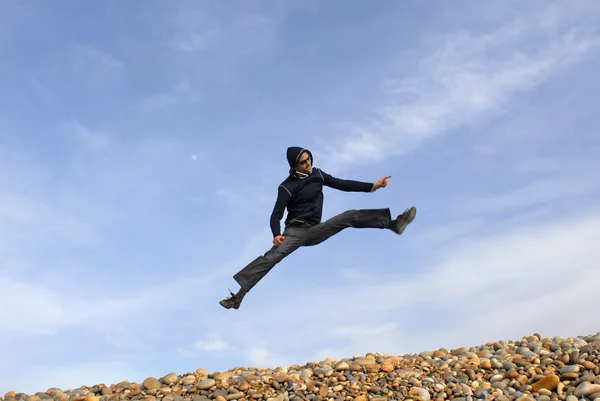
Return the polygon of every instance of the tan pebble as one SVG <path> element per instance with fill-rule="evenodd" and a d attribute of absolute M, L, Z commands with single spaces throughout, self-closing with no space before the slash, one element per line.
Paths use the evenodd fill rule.
<path fill-rule="evenodd" d="M 516 369 L 512 368 L 506 373 L 506 377 L 510 379 L 514 379 L 518 377 L 519 375 L 518 371 Z"/>
<path fill-rule="evenodd" d="M 208 370 L 200 368 L 195 371 L 198 375 L 206 377 L 210 375 L 209 374 Z"/>
<path fill-rule="evenodd" d="M 501 374 L 496 374 L 492 376 L 489 381 L 491 382 L 489 383 L 493 383 L 502 381 L 504 378 L 505 377 Z"/>
<path fill-rule="evenodd" d="M 218 395 L 220 396 L 217 396 L 215 400 L 218 401 L 227 401 L 225 397 L 222 395 Z"/>
<path fill-rule="evenodd" d="M 288 378 L 287 374 L 277 374 L 272 378 L 275 380 L 280 383 L 284 383 Z"/>
<path fill-rule="evenodd" d="M 574 392 L 574 395 L 578 397 L 583 396 L 587 396 L 594 393 L 599 392 L 600 392 L 600 384 L 594 384 L 587 382 L 582 382 L 582 383 L 578 385 Z"/>
<path fill-rule="evenodd" d="M 353 400 L 354 401 L 367 401 L 366 397 L 363 395 L 358 395 L 360 396 L 356 396 Z"/>
<path fill-rule="evenodd" d="M 6 391 L 4 398 L 14 397 L 12 398 L 14 398 L 16 394 L 15 393 L 14 391 L 8 391 L 7 393 Z"/>
<path fill-rule="evenodd" d="M 399 364 L 400 363 L 400 359 L 396 357 L 392 357 L 384 360 L 381 367 L 381 371 L 386 372 L 392 372 Z"/>
<path fill-rule="evenodd" d="M 465 347 L 459 347 L 461 348 L 454 349 L 451 351 L 451 355 L 454 356 L 459 356 L 464 354 L 468 352 L 468 349 Z"/>
<path fill-rule="evenodd" d="M 153 377 L 147 377 L 143 382 L 143 384 L 144 388 L 149 390 L 154 389 L 160 389 L 161 385 L 160 381 L 157 379 Z"/>
<path fill-rule="evenodd" d="M 350 368 L 347 362 L 342 361 L 337 363 L 334 368 L 337 371 L 342 371 L 347 370 Z"/>
<path fill-rule="evenodd" d="M 27 401 L 41 401 L 41 398 L 35 395 L 31 395 L 26 398 Z"/>
<path fill-rule="evenodd" d="M 61 392 L 54 395 L 53 399 L 56 401 L 68 401 L 69 399 L 68 395 L 64 393 Z"/>
<path fill-rule="evenodd" d="M 85 401 L 99 401 L 99 397 L 95 396 L 88 396 Z"/>
<path fill-rule="evenodd" d="M 561 380 L 574 380 L 578 378 L 579 376 L 579 374 L 574 372 L 570 372 L 562 374 L 561 375 Z"/>
<path fill-rule="evenodd" d="M 170 385 L 175 384 L 178 380 L 178 375 L 174 373 L 170 373 L 166 375 L 161 380 L 163 384 Z"/>
<path fill-rule="evenodd" d="M 377 362 L 372 358 L 367 357 L 365 358 L 357 358 L 352 361 L 352 363 L 357 364 L 363 366 L 371 366 L 376 365 Z"/>
<path fill-rule="evenodd" d="M 218 380 L 221 381 L 226 381 L 231 378 L 234 377 L 234 373 L 232 372 L 224 372 L 220 374 Z"/>
<path fill-rule="evenodd" d="M 329 393 L 329 388 L 326 386 L 321 386 L 319 390 L 319 395 L 321 395 L 321 397 L 326 397 Z"/>
<path fill-rule="evenodd" d="M 559 396 L 562 396 L 564 391 L 565 385 L 564 383 L 560 382 L 557 387 L 556 391 Z"/>
<path fill-rule="evenodd" d="M 560 379 L 557 375 L 553 374 L 548 376 L 547 376 L 536 382 L 532 385 L 532 390 L 535 392 L 543 388 L 550 390 L 554 390 L 557 386 L 560 381 Z"/>
<path fill-rule="evenodd" d="M 538 390 L 538 393 L 541 395 L 551 396 L 553 392 L 545 388 L 542 388 Z"/>
<path fill-rule="evenodd" d="M 217 382 L 213 379 L 205 379 L 198 383 L 197 388 L 201 390 L 207 390 L 214 386 L 216 383 Z"/>
<path fill-rule="evenodd" d="M 590 370 L 595 369 L 595 368 L 597 365 L 590 361 L 587 361 L 587 360 L 583 362 L 583 365 L 585 369 Z"/>

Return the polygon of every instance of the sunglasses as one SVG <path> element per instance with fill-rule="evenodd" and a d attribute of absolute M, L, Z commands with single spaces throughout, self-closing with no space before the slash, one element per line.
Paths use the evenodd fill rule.
<path fill-rule="evenodd" d="M 310 159 L 308 156 L 307 158 L 298 162 L 299 165 L 304 165 L 309 164 L 307 163 L 311 160 Z"/>

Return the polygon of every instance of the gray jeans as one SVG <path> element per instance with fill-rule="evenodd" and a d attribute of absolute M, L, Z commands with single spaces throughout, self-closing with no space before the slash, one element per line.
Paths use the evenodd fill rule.
<path fill-rule="evenodd" d="M 391 220 L 390 208 L 381 209 L 356 209 L 348 210 L 316 225 L 292 224 L 286 227 L 282 234 L 285 238 L 281 245 L 275 245 L 263 255 L 258 257 L 237 273 L 233 277 L 246 292 L 256 285 L 276 264 L 300 247 L 318 245 L 347 227 L 360 228 L 389 228 Z"/>

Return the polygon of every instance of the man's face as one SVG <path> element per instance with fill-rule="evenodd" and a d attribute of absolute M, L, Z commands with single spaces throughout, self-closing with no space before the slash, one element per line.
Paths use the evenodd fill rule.
<path fill-rule="evenodd" d="M 299 162 L 295 168 L 296 170 L 304 173 L 309 174 L 312 172 L 312 166 L 310 158 L 307 152 L 303 152 L 299 158 Z"/>

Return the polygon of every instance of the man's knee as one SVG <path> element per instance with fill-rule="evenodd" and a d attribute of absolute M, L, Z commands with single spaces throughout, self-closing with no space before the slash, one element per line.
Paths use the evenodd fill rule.
<path fill-rule="evenodd" d="M 349 224 L 357 218 L 359 211 L 358 209 L 348 209 L 340 214 L 339 216 L 341 221 L 346 224 Z"/>
<path fill-rule="evenodd" d="M 275 246 L 265 253 L 263 257 L 266 261 L 273 262 L 277 263 L 294 251 L 296 247 L 285 246 L 283 245 Z"/>

